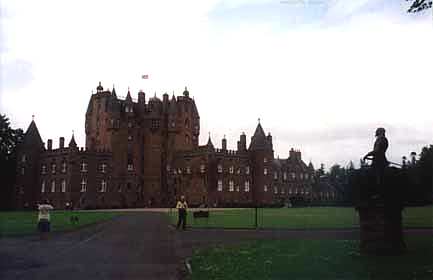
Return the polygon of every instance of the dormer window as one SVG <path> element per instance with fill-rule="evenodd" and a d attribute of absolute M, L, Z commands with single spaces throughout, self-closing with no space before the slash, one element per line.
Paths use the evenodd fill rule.
<path fill-rule="evenodd" d="M 87 172 L 87 163 L 86 162 L 82 162 L 80 166 L 81 168 L 81 172 Z"/>
<path fill-rule="evenodd" d="M 101 171 L 102 173 L 106 173 L 106 170 L 107 164 L 103 163 L 101 165 Z"/>
<path fill-rule="evenodd" d="M 222 173 L 223 169 L 221 164 L 220 163 L 217 167 L 217 169 L 218 173 Z"/>
<path fill-rule="evenodd" d="M 234 167 L 232 166 L 230 166 L 229 171 L 230 174 L 233 174 L 234 172 Z"/>

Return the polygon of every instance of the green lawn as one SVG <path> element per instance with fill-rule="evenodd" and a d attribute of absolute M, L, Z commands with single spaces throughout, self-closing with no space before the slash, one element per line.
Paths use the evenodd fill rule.
<path fill-rule="evenodd" d="M 83 212 L 79 211 L 53 211 L 51 214 L 51 230 L 55 232 L 69 230 L 110 219 L 120 214 L 119 213 L 107 212 L 93 212 L 89 211 Z M 29 211 L 25 212 L 21 211 L 19 212 L 0 212 L 0 236 L 24 235 L 37 233 L 37 221 L 38 211 Z M 70 216 L 74 214 L 79 217 L 79 224 L 72 224 L 70 221 Z"/>
<path fill-rule="evenodd" d="M 264 209 L 258 209 L 257 216 L 258 226 L 264 228 L 312 229 L 327 228 L 343 228 L 358 227 L 358 215 L 354 208 L 338 207 L 307 207 L 303 208 L 286 208 Z M 196 209 L 190 209 L 187 220 L 189 226 L 196 227 L 254 228 L 255 224 L 255 209 L 241 209 L 217 211 L 210 211 L 210 218 L 202 218 L 194 219 L 192 212 Z M 403 213 L 403 223 L 405 227 L 433 227 L 433 206 L 417 207 L 406 208 Z M 177 220 L 177 211 L 173 209 L 169 216 L 172 223 L 175 224 Z"/>
<path fill-rule="evenodd" d="M 192 274 L 190 280 L 205 279 L 291 279 L 297 280 L 302 279 L 346 279 L 372 280 L 397 279 L 433 279 L 433 237 L 418 237 L 406 240 L 409 249 L 406 255 L 386 257 L 365 256 L 358 253 L 358 241 L 352 240 L 267 240 L 255 241 L 234 246 L 218 247 L 207 249 L 197 250 L 191 259 Z"/>

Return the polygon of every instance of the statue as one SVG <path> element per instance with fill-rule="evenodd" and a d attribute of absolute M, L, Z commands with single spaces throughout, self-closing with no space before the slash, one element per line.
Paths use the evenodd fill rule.
<path fill-rule="evenodd" d="M 407 177 L 403 169 L 393 167 L 389 167 L 389 163 L 386 157 L 386 152 L 389 144 L 385 134 L 385 128 L 378 128 L 375 135 L 376 139 L 373 150 L 365 155 L 361 161 L 371 160 L 372 164 L 369 166 L 364 165 L 359 169 L 354 171 L 350 183 L 353 188 L 353 201 L 359 215 L 360 231 L 360 251 L 367 254 L 382 255 L 392 255 L 404 253 L 406 247 L 403 236 L 402 217 L 402 211 L 404 207 L 404 189 L 408 187 Z"/>
<path fill-rule="evenodd" d="M 364 156 L 363 160 L 372 160 L 371 168 L 374 173 L 376 184 L 377 190 L 381 192 L 379 193 L 383 198 L 383 187 L 385 174 L 385 170 L 389 163 L 385 155 L 389 144 L 387 139 L 385 136 L 385 128 L 377 128 L 375 133 L 376 139 L 373 150 Z M 378 198 L 378 195 L 376 195 L 372 198 Z"/>

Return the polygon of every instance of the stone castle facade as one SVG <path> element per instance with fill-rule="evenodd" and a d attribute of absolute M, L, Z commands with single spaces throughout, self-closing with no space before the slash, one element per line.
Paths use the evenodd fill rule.
<path fill-rule="evenodd" d="M 16 187 L 16 208 L 31 207 L 39 201 L 47 198 L 57 208 L 65 208 L 68 204 L 76 208 L 103 208 L 173 206 L 177 197 L 184 194 L 191 205 L 235 206 L 273 205 L 295 200 L 310 201 L 313 197 L 314 169 L 311 163 L 307 165 L 303 162 L 300 151 L 291 149 L 288 159 L 274 158 L 272 135 L 265 133 L 259 122 L 249 144 L 244 133 L 240 135 L 236 150 L 227 150 L 227 139 L 222 139 L 220 148 L 215 147 L 210 137 L 205 145 L 199 145 L 200 118 L 196 104 L 186 88 L 182 95 L 177 97 L 164 94 L 162 100 L 155 96 L 147 100 L 144 92 L 140 91 L 137 100 L 133 100 L 129 91 L 124 99 L 118 98 L 114 89 L 105 91 L 100 83 L 88 104 L 85 124 L 86 148 L 78 148 L 73 135 L 67 147 L 63 137 L 59 137 L 59 146 L 54 150 L 51 138 L 44 144 L 33 120 L 25 133 L 24 141 L 19 148 Z"/>

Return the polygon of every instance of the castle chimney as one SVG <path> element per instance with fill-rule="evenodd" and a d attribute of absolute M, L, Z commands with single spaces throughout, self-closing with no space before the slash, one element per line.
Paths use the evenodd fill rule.
<path fill-rule="evenodd" d="M 242 152 L 246 151 L 246 137 L 245 133 L 243 133 L 240 135 L 240 139 L 238 146 L 238 150 L 240 151 L 244 151 Z"/>
<path fill-rule="evenodd" d="M 225 151 L 227 150 L 227 141 L 225 137 L 225 134 L 224 137 L 222 140 L 222 150 Z"/>
<path fill-rule="evenodd" d="M 61 149 L 65 148 L 64 147 L 65 138 L 64 137 L 60 137 L 59 140 L 59 148 Z"/>
<path fill-rule="evenodd" d="M 48 139 L 47 148 L 50 152 L 52 149 L 52 139 Z"/>

